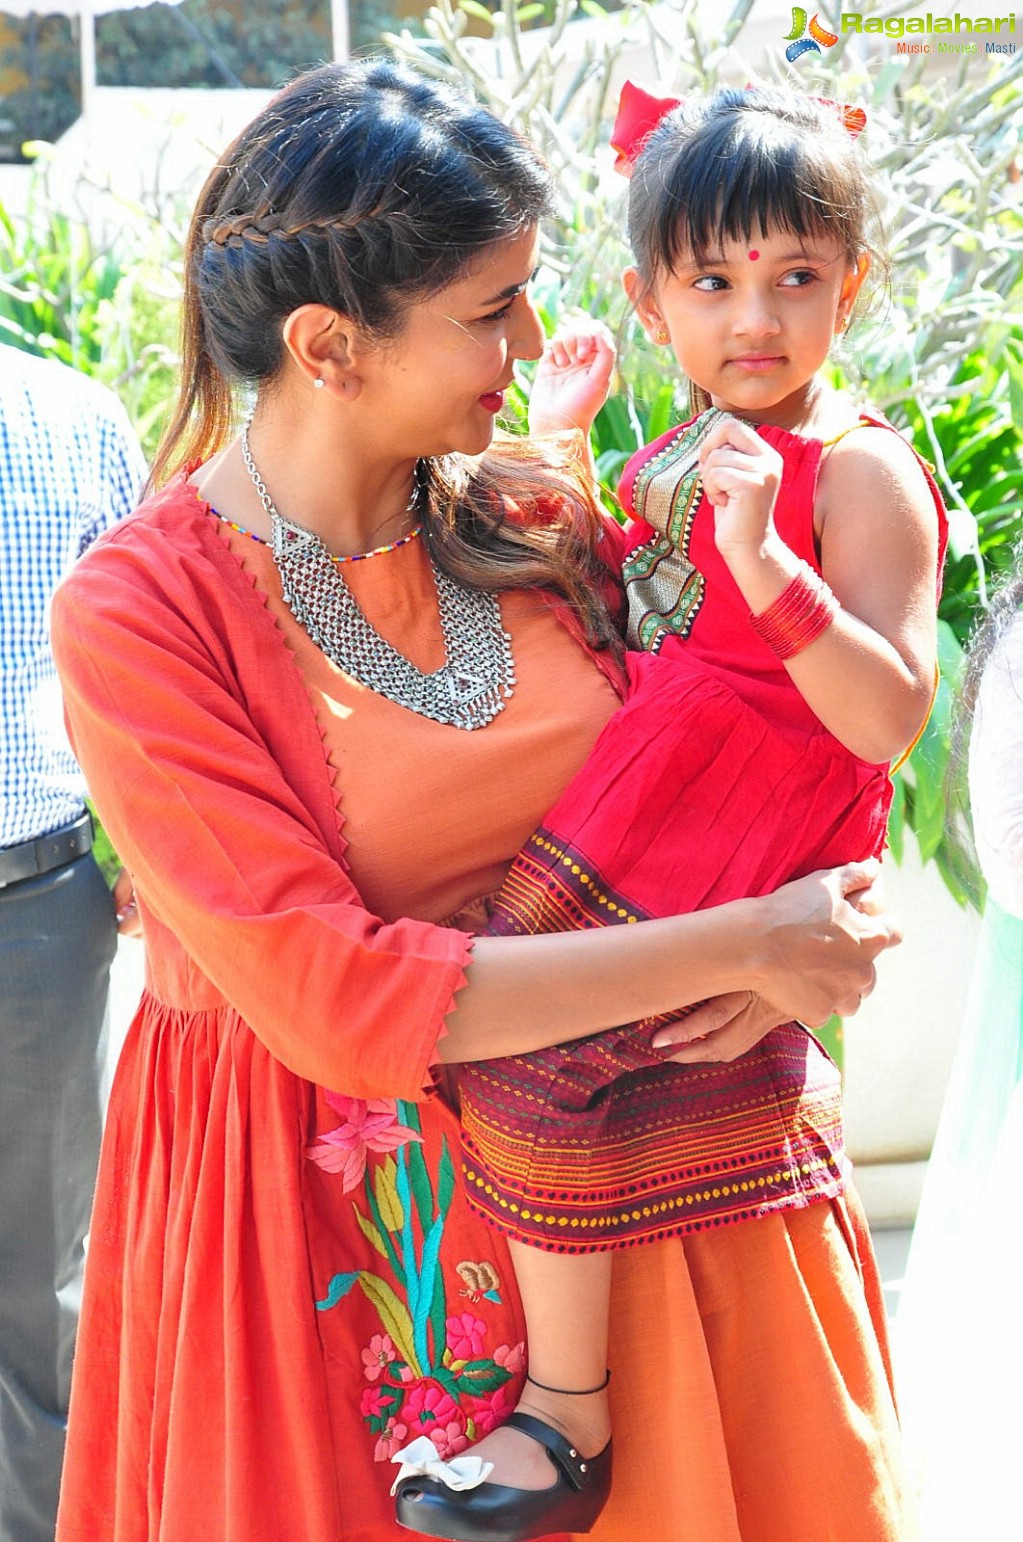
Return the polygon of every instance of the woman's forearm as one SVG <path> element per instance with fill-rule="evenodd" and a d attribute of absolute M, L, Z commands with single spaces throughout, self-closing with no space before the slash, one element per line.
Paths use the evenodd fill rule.
<path fill-rule="evenodd" d="M 867 885 L 875 867 L 855 865 L 824 875 L 812 875 L 761 899 L 741 900 L 685 916 L 589 931 L 516 938 L 480 938 L 439 1047 L 439 1059 L 452 1062 L 523 1053 L 685 1006 L 732 990 L 753 989 L 789 1015 L 811 1023 L 824 1022 L 832 1010 L 853 1011 L 873 985 L 875 956 L 898 938 L 890 924 L 857 908 L 844 897 Z"/>

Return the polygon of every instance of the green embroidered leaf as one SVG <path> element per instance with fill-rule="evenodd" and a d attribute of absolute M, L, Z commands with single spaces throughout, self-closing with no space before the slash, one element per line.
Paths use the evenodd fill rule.
<path fill-rule="evenodd" d="M 440 1217 L 445 1218 L 451 1205 L 455 1187 L 455 1168 L 449 1151 L 446 1137 L 443 1137 L 438 1174 L 437 1204 Z"/>
<path fill-rule="evenodd" d="M 458 1393 L 479 1396 L 497 1389 L 511 1379 L 511 1373 L 491 1359 L 467 1362 L 460 1374 L 454 1379 Z"/>
<path fill-rule="evenodd" d="M 400 1289 L 404 1291 L 406 1284 L 404 1269 L 392 1238 L 383 1221 L 372 1186 L 367 1179 L 365 1186 L 365 1192 L 374 1223 L 380 1233 Z"/>
<path fill-rule="evenodd" d="M 434 1220 L 434 1196 L 426 1160 L 421 1146 L 415 1145 L 404 1149 L 408 1156 L 408 1171 L 412 1195 L 421 1226 L 425 1232 Z"/>
<path fill-rule="evenodd" d="M 387 1230 L 392 1233 L 399 1232 L 404 1224 L 404 1214 L 396 1190 L 397 1165 L 393 1156 L 389 1154 L 376 1169 L 373 1182 L 374 1194 L 381 1217 Z"/>
<path fill-rule="evenodd" d="M 441 1366 L 433 1371 L 433 1379 L 445 1389 L 451 1396 L 457 1400 L 460 1383 L 460 1378 L 457 1378 Z"/>
<path fill-rule="evenodd" d="M 399 1352 L 416 1376 L 421 1376 L 423 1371 L 414 1351 L 412 1324 L 407 1308 L 387 1282 L 377 1276 L 360 1270 L 358 1281 L 365 1295 L 376 1309 L 385 1328 Z"/>
<path fill-rule="evenodd" d="M 360 1229 L 364 1235 L 374 1248 L 383 1258 L 387 1259 L 388 1255 L 383 1238 L 379 1230 L 370 1220 L 363 1216 L 357 1206 L 353 1205 L 353 1209 Z"/>

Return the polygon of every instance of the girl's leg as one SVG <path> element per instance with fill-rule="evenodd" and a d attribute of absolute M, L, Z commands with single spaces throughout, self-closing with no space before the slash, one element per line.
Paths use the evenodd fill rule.
<path fill-rule="evenodd" d="M 609 1250 L 577 1255 L 558 1254 L 508 1240 L 526 1321 L 529 1375 L 544 1386 L 528 1380 L 516 1409 L 535 1416 L 560 1431 L 585 1456 L 597 1455 L 606 1445 L 611 1433 L 607 1387 L 607 1347 L 612 1254 Z M 552 1466 L 542 1447 L 519 1430 L 500 1428 L 472 1447 L 473 1453 L 495 1464 L 488 1481 L 526 1489 L 548 1488 L 552 1481 Z"/>

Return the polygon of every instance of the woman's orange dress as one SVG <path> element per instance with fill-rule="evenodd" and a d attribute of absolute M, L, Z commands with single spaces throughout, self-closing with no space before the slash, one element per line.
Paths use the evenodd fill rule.
<path fill-rule="evenodd" d="M 180 481 L 91 551 L 56 599 L 53 627 L 72 733 L 104 821 L 133 874 L 146 928 L 147 988 L 118 1065 L 100 1171 L 73 1388 L 58 1542 L 394 1542 L 391 1453 L 420 1432 L 454 1453 L 513 1407 L 523 1371 L 521 1314 L 502 1239 L 467 1212 L 456 1177 L 458 1122 L 432 1087 L 430 1067 L 472 943 L 456 925 L 497 886 L 512 855 L 583 759 L 618 698 L 557 607 L 533 595 L 503 599 L 519 682 L 504 714 L 472 734 L 430 723 L 365 691 L 323 658 L 287 614 L 266 548 L 224 528 Z M 596 1542 L 797 1542 L 889 1542 L 907 1537 L 877 1278 L 853 1202 L 843 1199 L 633 1251 L 617 1260 L 613 1347 L 617 1482 Z M 432 579 L 420 543 L 346 569 L 370 620 L 425 669 L 440 662 Z"/>

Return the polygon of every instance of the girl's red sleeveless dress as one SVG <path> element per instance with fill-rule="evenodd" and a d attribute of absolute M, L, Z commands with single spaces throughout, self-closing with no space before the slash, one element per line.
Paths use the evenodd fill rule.
<path fill-rule="evenodd" d="M 501 935 L 593 927 L 694 910 L 772 889 L 809 871 L 881 854 L 892 792 L 888 766 L 861 762 L 825 729 L 800 696 L 783 666 L 749 624 L 748 608 L 715 545 L 712 511 L 701 495 L 697 469 L 698 447 L 719 414 L 712 410 L 662 437 L 631 458 L 619 492 L 633 519 L 624 571 L 629 607 L 629 698 L 604 729 L 585 765 L 520 853 L 501 891 L 489 931 Z M 630 1025 L 547 1051 L 467 1065 L 461 1081 L 464 1166 L 470 1203 L 503 1230 L 534 1245 L 567 1252 L 626 1246 L 827 1198 L 841 1192 L 843 1172 L 838 1070 L 800 1024 L 783 1025 L 730 1065 L 675 1066 L 650 1044 L 660 1020 Z M 819 572 L 812 516 L 823 442 L 765 425 L 757 431 L 783 456 L 784 471 L 774 518 L 783 541 Z M 943 558 L 948 521 L 927 467 Z M 863 423 L 894 431 L 878 418 Z"/>

